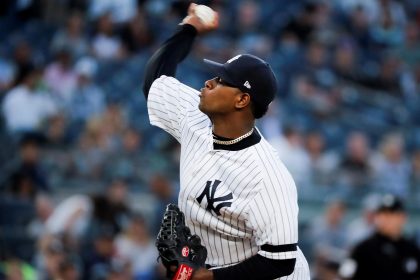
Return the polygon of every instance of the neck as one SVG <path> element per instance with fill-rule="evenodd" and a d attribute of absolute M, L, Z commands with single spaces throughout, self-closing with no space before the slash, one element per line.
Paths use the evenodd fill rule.
<path fill-rule="evenodd" d="M 392 229 L 382 228 L 384 229 L 379 229 L 378 232 L 383 235 L 393 240 L 399 240 L 401 237 L 401 231 L 397 231 Z"/>
<path fill-rule="evenodd" d="M 228 116 L 211 116 L 210 118 L 213 125 L 213 133 L 218 136 L 230 139 L 234 139 L 239 137 L 249 132 L 255 125 L 255 120 L 251 113 L 242 113 L 240 114 L 232 114 Z"/>
<path fill-rule="evenodd" d="M 218 136 L 230 139 L 234 139 L 239 137 L 249 132 L 254 126 L 255 125 L 254 120 L 250 121 L 243 121 L 243 120 L 236 122 L 232 120 L 233 121 L 216 121 L 212 120 L 213 122 L 213 133 L 217 135 Z"/>

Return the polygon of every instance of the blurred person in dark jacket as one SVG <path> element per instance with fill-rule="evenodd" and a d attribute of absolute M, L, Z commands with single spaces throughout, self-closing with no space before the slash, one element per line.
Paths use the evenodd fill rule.
<path fill-rule="evenodd" d="M 47 174 L 43 168 L 42 161 L 42 151 L 41 144 L 43 140 L 38 134 L 28 133 L 23 136 L 19 144 L 19 156 L 10 162 L 3 168 L 2 183 L 4 189 L 8 192 L 19 197 L 23 197 L 33 199 L 38 191 L 46 192 L 50 190 L 48 180 Z"/>
<path fill-rule="evenodd" d="M 373 172 L 372 167 L 369 161 L 370 153 L 369 141 L 366 135 L 361 132 L 351 132 L 347 138 L 346 142 L 346 150 L 339 164 L 339 169 L 338 184 L 346 188 L 350 191 L 367 192 L 367 188 L 372 179 Z"/>
<path fill-rule="evenodd" d="M 60 263 L 58 271 L 59 277 L 60 280 L 79 280 L 80 278 L 80 273 L 81 275 L 80 269 L 75 261 L 68 257 Z"/>
<path fill-rule="evenodd" d="M 92 243 L 88 250 L 84 249 L 85 253 L 84 252 L 83 271 L 84 271 L 82 279 L 89 280 L 96 280 L 105 279 L 109 272 L 115 252 L 114 247 L 114 239 L 115 235 L 111 229 L 104 227 L 96 227 L 97 232 L 94 234 L 94 238 Z"/>
<path fill-rule="evenodd" d="M 375 230 L 373 234 L 369 237 L 355 246 L 350 255 L 340 266 L 340 275 L 346 279 L 356 279 L 361 280 L 365 279 L 400 280 L 420 279 L 420 250 L 414 242 L 408 239 L 403 236 L 403 229 L 407 219 L 407 215 L 403 203 L 398 197 L 389 194 L 382 197 L 376 212 L 374 220 Z"/>
<path fill-rule="evenodd" d="M 126 200 L 127 198 L 128 184 L 122 179 L 115 179 L 110 185 L 107 190 L 106 194 L 99 194 L 95 195 L 91 198 L 93 205 L 93 223 L 110 227 L 114 234 L 119 233 L 126 224 L 129 219 L 130 210 Z"/>

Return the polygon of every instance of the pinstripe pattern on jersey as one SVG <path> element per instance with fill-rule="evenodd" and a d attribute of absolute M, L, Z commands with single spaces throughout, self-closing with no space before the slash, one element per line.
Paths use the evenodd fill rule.
<path fill-rule="evenodd" d="M 213 149 L 211 122 L 207 116 L 198 110 L 199 92 L 170 77 L 163 76 L 154 82 L 150 90 L 148 102 L 148 110 L 151 123 L 164 129 L 176 138 L 181 144 L 179 207 L 185 214 L 186 221 L 192 232 L 200 236 L 203 244 L 208 250 L 207 264 L 217 267 L 233 265 L 258 253 L 266 258 L 279 259 L 294 258 L 302 254 L 291 247 L 289 251 L 275 252 L 261 251 L 261 246 L 268 244 L 273 246 L 297 243 L 297 218 L 298 212 L 296 188 L 291 176 L 267 141 L 262 138 L 260 143 L 238 151 L 218 150 Z M 211 202 L 214 207 L 223 202 L 216 198 L 228 197 L 231 207 L 222 207 L 219 215 L 206 209 Z M 201 204 L 196 200 L 202 194 Z M 206 187 L 208 192 L 203 195 Z"/>

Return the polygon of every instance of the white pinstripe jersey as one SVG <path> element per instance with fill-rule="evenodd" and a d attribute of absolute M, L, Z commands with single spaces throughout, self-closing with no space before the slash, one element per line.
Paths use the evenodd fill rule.
<path fill-rule="evenodd" d="M 300 250 L 292 247 L 298 242 L 298 215 L 297 194 L 295 184 L 291 176 L 279 159 L 275 151 L 262 136 L 259 143 L 237 151 L 221 150 L 214 149 L 211 122 L 207 116 L 198 109 L 199 92 L 181 83 L 173 77 L 162 76 L 153 83 L 148 95 L 148 111 L 151 124 L 158 126 L 168 132 L 181 143 L 180 178 L 180 191 L 178 199 L 178 205 L 185 215 L 186 221 L 192 232 L 199 235 L 208 252 L 207 263 L 214 267 L 230 266 L 249 258 L 257 254 L 272 259 L 284 259 L 297 258 L 295 272 L 284 279 L 310 279 L 306 261 Z"/>

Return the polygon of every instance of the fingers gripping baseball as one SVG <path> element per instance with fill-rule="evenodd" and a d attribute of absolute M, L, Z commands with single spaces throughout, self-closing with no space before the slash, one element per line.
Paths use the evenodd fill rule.
<path fill-rule="evenodd" d="M 217 12 L 208 7 L 204 5 L 198 5 L 194 3 L 191 3 L 188 10 L 188 14 L 181 23 L 184 24 L 189 24 L 195 27 L 198 33 L 201 34 L 209 32 L 218 28 L 219 22 L 219 17 Z"/>

